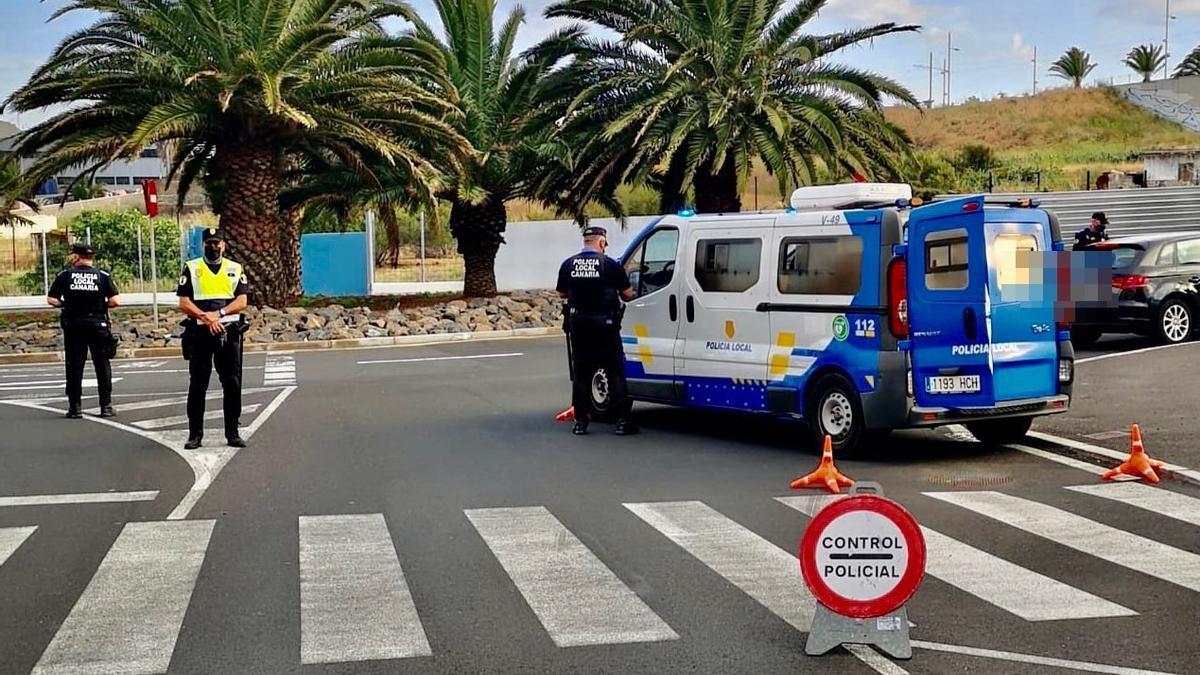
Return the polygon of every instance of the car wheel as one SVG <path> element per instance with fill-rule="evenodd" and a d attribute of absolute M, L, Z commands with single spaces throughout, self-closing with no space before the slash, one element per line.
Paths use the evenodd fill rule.
<path fill-rule="evenodd" d="M 1157 329 L 1160 340 L 1167 344 L 1177 344 L 1188 341 L 1192 336 L 1194 329 L 1193 312 L 1190 306 L 1178 298 L 1171 298 L 1164 302 L 1159 311 Z"/>
<path fill-rule="evenodd" d="M 821 378 L 811 390 L 807 412 L 807 423 L 817 448 L 821 448 L 826 435 L 831 436 L 833 453 L 852 456 L 860 450 L 865 431 L 864 416 L 859 395 L 850 381 L 840 374 L 830 374 Z"/>
<path fill-rule="evenodd" d="M 997 445 L 1020 442 L 1025 439 L 1032 425 L 1033 418 L 1016 418 L 970 422 L 965 425 L 969 432 L 979 441 L 986 444 Z"/>
<path fill-rule="evenodd" d="M 1102 335 L 1102 331 L 1098 328 L 1086 326 L 1073 326 L 1070 331 L 1072 344 L 1077 349 L 1086 349 L 1092 347 L 1098 342 Z"/>
<path fill-rule="evenodd" d="M 591 419 L 600 422 L 612 422 L 615 418 L 611 397 L 608 374 L 605 368 L 599 367 L 590 374 L 589 380 L 590 384 L 589 388 L 591 405 Z"/>

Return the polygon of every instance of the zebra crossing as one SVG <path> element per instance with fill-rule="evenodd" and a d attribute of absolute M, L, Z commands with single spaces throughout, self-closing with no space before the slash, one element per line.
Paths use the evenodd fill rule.
<path fill-rule="evenodd" d="M 34 673 L 166 673 L 193 594 L 203 592 L 205 553 L 215 542 L 213 520 L 178 520 L 126 524 L 37 662 Z M 427 580 L 403 570 L 392 533 L 406 524 L 379 513 L 299 516 L 295 528 L 300 641 L 298 659 L 301 664 L 340 663 L 428 657 L 435 654 L 422 614 L 437 608 L 414 603 L 414 592 Z M 499 565 L 555 647 L 677 642 L 689 640 L 605 560 L 622 541 L 600 541 L 574 533 L 546 506 L 471 508 L 462 512 L 483 545 L 478 550 Z M 645 526 L 799 632 L 807 631 L 817 604 L 802 583 L 794 553 L 702 501 L 626 502 L 622 505 L 637 526 Z M 998 545 L 1017 531 L 1112 565 L 1099 587 L 1114 588 L 1129 574 L 1145 575 L 1200 594 L 1200 555 L 1058 508 L 1051 498 L 1032 499 L 993 491 L 923 492 L 974 527 L 1001 523 L 988 540 Z M 1153 611 L 1153 606 L 1130 607 L 1070 585 L 1071 560 L 1064 556 L 1060 571 L 1049 575 L 1029 569 L 1010 553 L 1006 558 L 927 527 L 928 575 L 947 584 L 918 591 L 917 604 L 925 593 L 952 593 L 954 604 L 979 603 L 1000 609 L 1023 622 L 1107 620 Z M 1064 486 L 1062 496 L 1089 495 L 1108 517 L 1149 511 L 1188 527 L 1200 526 L 1200 499 L 1139 483 Z M 37 538 L 37 527 L 0 527 L 0 565 L 39 564 L 19 557 L 19 551 Z M 781 513 L 811 515 L 838 496 L 790 496 L 773 498 Z M 439 635 L 432 644 L 446 645 L 454 636 Z M 875 657 L 865 652 L 859 657 L 869 665 Z"/>

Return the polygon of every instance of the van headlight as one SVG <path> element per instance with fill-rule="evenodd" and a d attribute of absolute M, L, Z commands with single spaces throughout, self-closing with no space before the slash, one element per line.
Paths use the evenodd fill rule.
<path fill-rule="evenodd" d="M 1058 379 L 1060 383 L 1069 383 L 1073 381 L 1074 368 L 1074 364 L 1073 360 L 1067 359 L 1060 359 L 1058 367 Z"/>

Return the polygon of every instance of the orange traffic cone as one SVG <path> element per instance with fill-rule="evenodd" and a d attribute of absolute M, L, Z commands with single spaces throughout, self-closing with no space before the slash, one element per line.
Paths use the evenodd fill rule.
<path fill-rule="evenodd" d="M 832 442 L 830 435 L 825 435 L 821 460 L 816 470 L 807 475 L 793 480 L 790 485 L 790 489 L 825 486 L 831 493 L 840 493 L 839 487 L 849 487 L 855 484 L 853 480 L 839 472 L 833 463 Z"/>
<path fill-rule="evenodd" d="M 575 420 L 575 410 L 573 406 L 572 406 L 555 416 L 556 421 L 563 422 L 569 422 Z"/>
<path fill-rule="evenodd" d="M 1164 469 L 1165 463 L 1148 457 L 1143 444 L 1140 428 L 1138 424 L 1133 424 L 1131 431 L 1131 453 L 1130 458 L 1115 468 L 1103 474 L 1102 479 L 1111 480 L 1120 475 L 1128 475 L 1143 478 L 1152 484 L 1161 482 L 1154 469 Z"/>

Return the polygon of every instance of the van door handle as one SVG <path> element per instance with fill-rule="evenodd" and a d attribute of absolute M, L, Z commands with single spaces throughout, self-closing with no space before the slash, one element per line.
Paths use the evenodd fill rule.
<path fill-rule="evenodd" d="M 686 318 L 689 323 L 694 322 L 695 316 L 694 302 L 692 296 L 688 296 L 686 300 Z"/>
<path fill-rule="evenodd" d="M 669 297 L 669 312 L 670 320 L 673 322 L 677 321 L 678 317 L 677 297 L 672 293 Z"/>
<path fill-rule="evenodd" d="M 977 328 L 976 315 L 973 308 L 968 307 L 963 310 L 963 323 L 966 339 L 970 342 L 975 342 L 977 335 Z"/>

